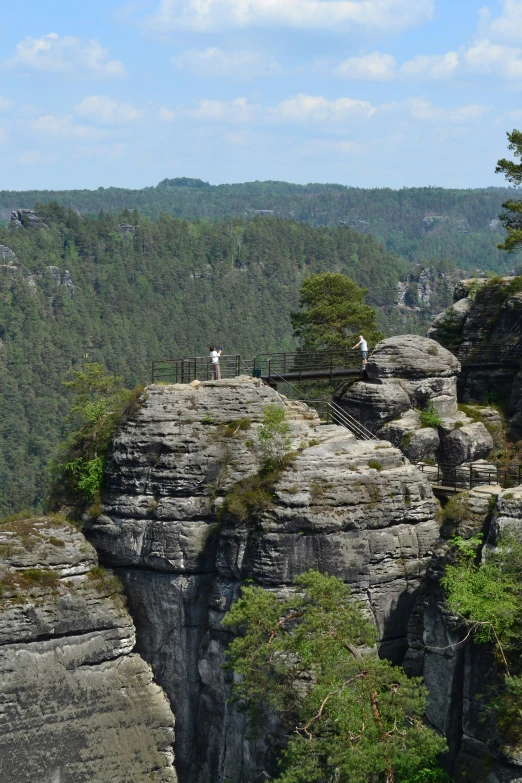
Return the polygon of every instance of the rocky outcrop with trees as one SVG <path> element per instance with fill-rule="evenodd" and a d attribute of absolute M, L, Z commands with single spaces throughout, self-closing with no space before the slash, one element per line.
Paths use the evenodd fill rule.
<path fill-rule="evenodd" d="M 382 340 L 376 347 L 368 361 L 366 377 L 339 390 L 336 396 L 337 403 L 379 437 L 388 440 L 402 451 L 413 462 L 428 461 L 454 465 L 470 464 L 488 457 L 494 446 L 492 437 L 483 423 L 472 419 L 457 406 L 457 375 L 460 370 L 460 364 L 456 357 L 434 340 L 415 335 L 402 335 Z"/>
<path fill-rule="evenodd" d="M 232 633 L 219 624 L 249 578 L 282 598 L 292 594 L 294 577 L 311 568 L 342 578 L 362 601 L 378 629 L 382 652 L 399 663 L 406 653 L 408 625 L 439 530 L 435 517 L 436 503 L 429 485 L 398 449 L 384 441 L 361 442 L 339 425 L 321 425 L 315 413 L 304 406 L 286 402 L 276 391 L 251 378 L 148 388 L 141 410 L 117 431 L 109 459 L 101 507 L 87 524 L 87 534 L 105 564 L 113 566 L 123 581 L 138 631 L 137 650 L 151 664 L 157 680 L 169 696 L 176 716 L 176 766 L 181 783 L 227 780 L 246 783 L 277 775 L 275 752 L 281 740 L 269 725 L 264 736 L 251 737 L 244 714 L 228 701 L 233 676 L 221 668 Z M 267 469 L 267 452 L 275 442 L 282 460 L 276 469 Z M 285 412 L 288 429 L 281 432 L 269 422 L 280 410 Z"/>

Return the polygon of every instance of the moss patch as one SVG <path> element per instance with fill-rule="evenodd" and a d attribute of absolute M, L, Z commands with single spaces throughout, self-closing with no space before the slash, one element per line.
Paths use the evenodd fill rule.
<path fill-rule="evenodd" d="M 265 511 L 273 507 L 275 496 L 275 485 L 283 472 L 293 464 L 297 455 L 295 452 L 289 452 L 283 456 L 276 467 L 264 469 L 257 474 L 241 481 L 234 485 L 226 495 L 225 506 L 227 512 L 240 523 L 253 520 Z"/>

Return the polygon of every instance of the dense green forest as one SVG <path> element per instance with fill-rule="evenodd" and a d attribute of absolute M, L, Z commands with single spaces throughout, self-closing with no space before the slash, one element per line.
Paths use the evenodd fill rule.
<path fill-rule="evenodd" d="M 44 497 L 48 480 L 47 466 L 63 433 L 69 401 L 62 383 L 71 369 L 78 369 L 86 362 L 103 362 L 110 372 L 123 375 L 127 386 L 149 381 L 152 359 L 207 354 L 210 341 L 222 342 L 226 352 L 251 356 L 257 352 L 288 349 L 294 346 L 290 313 L 297 308 L 300 284 L 307 275 L 320 271 L 344 272 L 369 290 L 367 302 L 382 309 L 395 300 L 397 280 L 406 272 L 406 264 L 367 234 L 359 234 L 348 226 L 316 227 L 275 217 L 235 218 L 218 222 L 184 220 L 163 215 L 154 221 L 135 212 L 81 216 L 70 209 L 47 203 L 37 209 L 47 228 L 0 228 L 0 244 L 12 249 L 16 257 L 0 251 L 0 512 L 40 505 Z M 120 229 L 120 223 L 136 227 L 134 232 Z"/>
<path fill-rule="evenodd" d="M 344 223 L 361 232 L 369 233 L 384 243 L 386 248 L 411 263 L 417 263 L 426 258 L 451 259 L 459 268 L 471 271 L 477 269 L 503 272 L 513 268 L 514 260 L 495 248 L 505 238 L 505 231 L 497 219 L 503 203 L 516 197 L 517 190 L 505 187 L 465 190 L 436 188 L 364 189 L 332 184 L 297 185 L 283 182 L 258 182 L 212 186 L 202 181 L 182 177 L 164 180 L 156 186 L 135 190 L 111 187 L 95 190 L 0 192 L 0 219 L 8 222 L 11 209 L 32 208 L 36 202 L 56 201 L 83 214 L 97 215 L 100 210 L 117 213 L 125 209 L 138 209 L 144 215 L 155 219 L 163 213 L 180 218 L 209 220 L 214 222 L 239 216 L 244 217 L 253 216 L 259 211 L 268 211 L 279 217 L 308 223 L 314 226 L 333 226 Z"/>

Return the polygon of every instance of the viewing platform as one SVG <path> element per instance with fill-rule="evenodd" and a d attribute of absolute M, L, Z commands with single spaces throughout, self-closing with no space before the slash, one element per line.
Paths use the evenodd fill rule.
<path fill-rule="evenodd" d="M 258 354 L 252 358 L 245 358 L 238 354 L 232 355 L 221 355 L 220 361 L 221 378 L 231 378 L 243 375 L 248 375 L 259 378 L 270 385 L 276 385 L 283 382 L 292 382 L 349 378 L 361 377 L 362 369 L 360 351 L 317 351 L 315 352 L 299 352 Z M 195 380 L 205 381 L 212 379 L 212 364 L 209 356 L 183 359 L 153 361 L 152 366 L 152 383 L 190 383 Z"/>

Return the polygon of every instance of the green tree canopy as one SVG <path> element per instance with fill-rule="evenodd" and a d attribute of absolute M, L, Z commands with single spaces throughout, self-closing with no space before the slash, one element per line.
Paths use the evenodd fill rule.
<path fill-rule="evenodd" d="M 277 783 L 399 783 L 449 781 L 437 766 L 436 756 L 446 748 L 444 740 L 421 722 L 426 698 L 420 679 L 408 679 L 402 670 L 381 659 L 373 652 L 360 652 L 359 647 L 370 648 L 376 643 L 376 632 L 360 604 L 351 597 L 349 588 L 339 579 L 310 571 L 295 579 L 296 593 L 282 604 L 273 593 L 254 586 L 243 587 L 242 595 L 225 617 L 222 625 L 241 629 L 241 634 L 230 644 L 228 666 L 242 676 L 234 685 L 235 696 L 246 704 L 254 727 L 266 725 L 267 716 L 275 712 L 280 717 L 282 730 L 291 737 L 281 760 L 282 771 Z"/>
<path fill-rule="evenodd" d="M 80 370 L 72 370 L 72 380 L 63 382 L 64 387 L 74 394 L 67 419 L 72 430 L 62 445 L 62 453 L 54 468 L 55 476 L 49 501 L 50 507 L 56 509 L 65 504 L 72 504 L 79 507 L 95 499 L 102 485 L 107 451 L 114 431 L 119 422 L 133 410 L 144 388 L 140 385 L 131 391 L 123 387 L 123 378 L 109 374 L 101 363 L 88 363 Z"/>
<path fill-rule="evenodd" d="M 511 199 L 501 205 L 506 211 L 499 216 L 508 233 L 505 242 L 496 246 L 503 249 L 511 253 L 522 244 L 522 200 Z M 522 185 L 522 163 L 504 158 L 498 161 L 495 172 L 504 174 L 507 180 L 516 187 Z M 508 149 L 512 151 L 516 159 L 522 157 L 522 132 L 515 129 L 510 133 L 506 133 L 509 141 Z"/>
<path fill-rule="evenodd" d="M 384 336 L 377 328 L 375 310 L 363 301 L 368 290 L 359 287 L 350 278 L 340 273 L 323 272 L 306 278 L 300 289 L 299 311 L 291 315 L 295 336 L 300 338 L 302 350 L 335 349 L 346 350 L 351 349 L 359 334 L 363 334 L 369 343 L 374 344 Z"/>
<path fill-rule="evenodd" d="M 499 727 L 505 739 L 519 746 L 522 739 L 522 568 L 522 532 L 514 526 L 507 526 L 501 533 L 495 549 L 488 549 L 485 559 L 477 562 L 477 550 L 482 546 L 481 537 L 464 541 L 459 538 L 454 539 L 456 560 L 446 567 L 442 584 L 446 592 L 448 609 L 459 617 L 468 630 L 468 637 L 478 643 L 491 645 L 497 661 L 500 675 L 499 680 L 489 691 L 489 707 L 494 713 L 494 725 Z"/>

